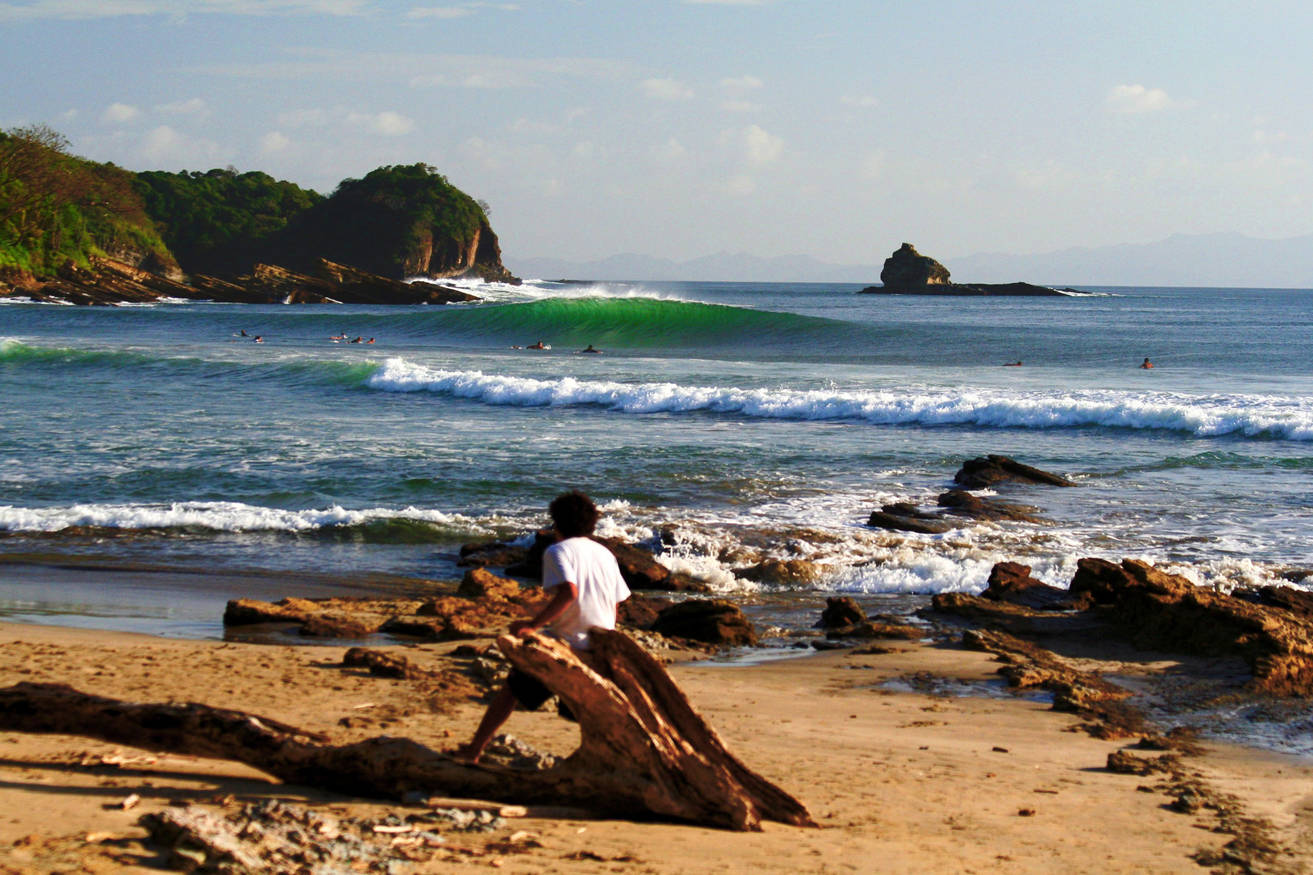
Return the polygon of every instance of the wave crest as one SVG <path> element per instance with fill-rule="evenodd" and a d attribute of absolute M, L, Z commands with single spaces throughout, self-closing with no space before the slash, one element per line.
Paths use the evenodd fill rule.
<path fill-rule="evenodd" d="M 917 388 L 873 390 L 816 390 L 688 386 L 671 383 L 626 383 L 568 377 L 547 379 L 428 368 L 393 357 L 365 381 L 370 389 L 395 392 L 427 392 L 507 406 L 594 405 L 629 414 L 703 412 L 785 420 L 846 420 L 876 425 L 962 425 L 1032 429 L 1096 427 L 1175 431 L 1201 437 L 1234 436 L 1313 441 L 1313 412 L 1298 399 L 1267 396 L 1218 395 L 1198 397 L 1172 393 L 1135 394 L 1111 392 L 1015 393 L 1002 390 Z"/>

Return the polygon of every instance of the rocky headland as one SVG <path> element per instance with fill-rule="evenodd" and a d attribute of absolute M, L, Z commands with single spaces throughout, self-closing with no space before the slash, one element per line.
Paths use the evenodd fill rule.
<path fill-rule="evenodd" d="M 1070 289 L 1058 289 L 1021 282 L 999 284 L 953 283 L 947 268 L 935 259 L 918 253 L 913 245 L 905 242 L 885 261 L 880 276 L 882 285 L 866 287 L 859 292 L 865 294 L 904 294 L 960 296 L 1062 296 L 1078 292 Z"/>
<path fill-rule="evenodd" d="M 69 155 L 66 139 L 40 126 L 0 132 L 0 268 L 0 296 L 46 303 L 109 305 L 176 299 L 244 303 L 447 304 L 476 298 L 440 281 L 459 278 L 518 283 L 502 263 L 499 241 L 487 217 L 487 206 L 458 189 L 429 164 L 380 167 L 360 179 L 347 179 L 328 197 L 258 172 L 132 172 Z"/>

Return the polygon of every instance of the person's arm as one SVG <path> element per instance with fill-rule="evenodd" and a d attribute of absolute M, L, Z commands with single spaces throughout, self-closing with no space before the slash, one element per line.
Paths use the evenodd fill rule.
<path fill-rule="evenodd" d="M 553 588 L 553 597 L 532 619 L 512 622 L 509 628 L 511 633 L 524 637 L 531 635 L 561 616 L 578 597 L 577 587 L 570 581 L 564 581 Z"/>

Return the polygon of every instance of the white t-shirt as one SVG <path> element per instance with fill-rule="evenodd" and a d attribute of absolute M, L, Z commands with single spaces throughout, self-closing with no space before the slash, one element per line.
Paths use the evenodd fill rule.
<path fill-rule="evenodd" d="M 589 649 L 588 630 L 594 626 L 609 629 L 615 629 L 616 606 L 631 594 L 623 578 L 613 554 L 604 546 L 586 537 L 574 537 L 559 542 L 546 549 L 543 558 L 543 584 L 545 589 L 551 589 L 567 581 L 576 585 L 577 597 L 564 613 L 548 626 L 548 632 L 578 650 Z"/>

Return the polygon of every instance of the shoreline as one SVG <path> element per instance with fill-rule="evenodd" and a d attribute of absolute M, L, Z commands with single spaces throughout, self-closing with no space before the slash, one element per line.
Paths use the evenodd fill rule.
<path fill-rule="evenodd" d="M 487 834 L 452 834 L 449 842 L 470 852 L 439 851 L 431 862 L 401 871 L 443 871 L 456 861 L 497 865 L 510 871 L 723 871 L 726 867 L 782 871 L 866 869 L 877 859 L 885 871 L 1200 871 L 1199 858 L 1220 861 L 1234 833 L 1212 831 L 1248 819 L 1266 820 L 1252 833 L 1284 850 L 1261 871 L 1297 871 L 1313 862 L 1313 762 L 1222 743 L 1203 742 L 1200 755 L 1183 757 L 1181 766 L 1227 810 L 1173 811 L 1180 778 L 1116 774 L 1106 769 L 1108 754 L 1133 747 L 1135 740 L 1106 741 L 1072 730 L 1079 719 L 1024 696 L 970 697 L 937 694 L 928 679 L 984 685 L 996 677 L 993 657 L 954 645 L 900 642 L 881 653 L 830 651 L 754 664 L 675 664 L 670 673 L 736 754 L 807 804 L 823 829 L 811 830 L 768 824 L 762 833 L 739 834 L 687 825 L 602 819 L 593 814 L 534 810 Z M 65 682 L 88 692 L 138 701 L 191 701 L 248 711 L 326 734 L 337 744 L 387 733 L 444 749 L 468 736 L 483 706 L 468 696 L 438 711 L 408 681 L 377 678 L 337 665 L 345 648 L 239 644 L 0 622 L 0 686 L 22 681 Z M 154 857 L 136 818 L 180 798 L 208 810 L 223 810 L 225 796 L 248 801 L 272 798 L 360 817 L 414 811 L 402 805 L 343 797 L 274 783 L 245 765 L 136 751 L 82 738 L 0 733 L 0 871 L 47 871 L 72 859 L 108 871 L 131 870 Z M 547 711 L 515 714 L 505 730 L 534 747 L 564 755 L 577 743 L 575 726 Z M 450 664 L 457 642 L 377 647 L 430 667 Z M 141 799 L 130 811 L 119 804 L 132 793 Z M 511 835 L 526 832 L 535 838 L 507 843 Z"/>

